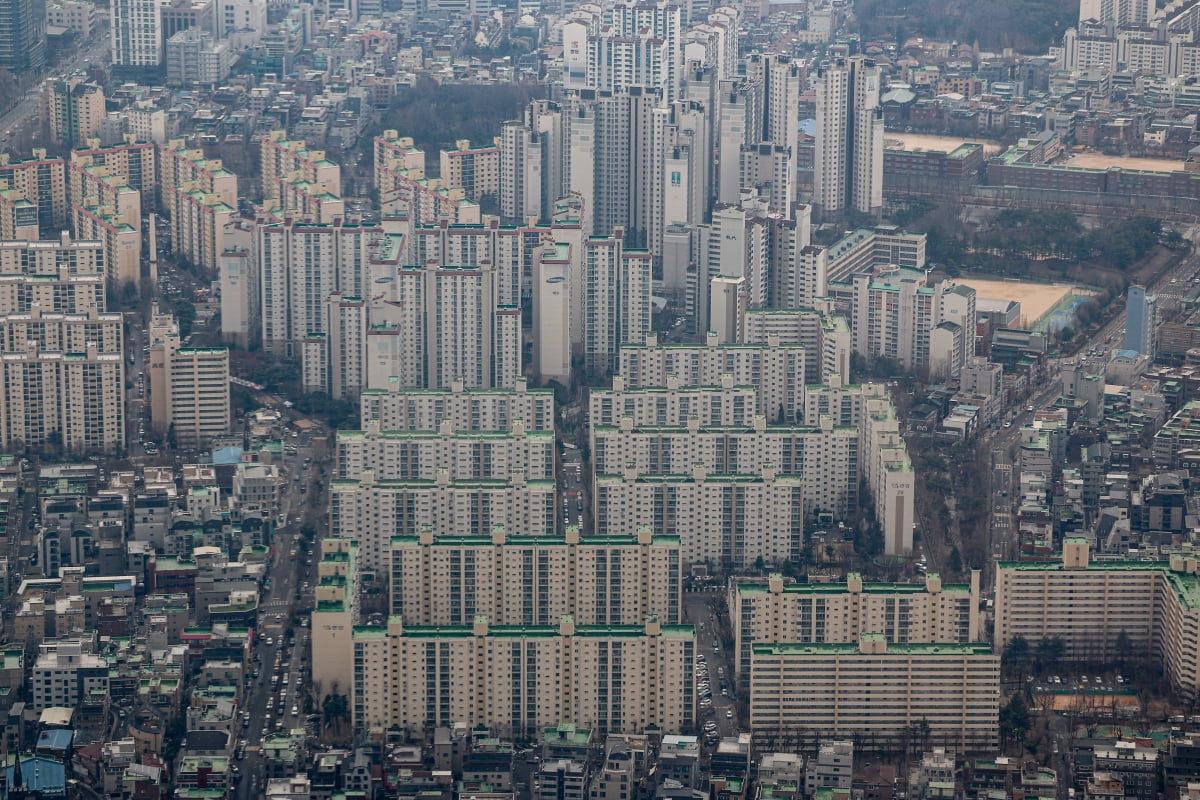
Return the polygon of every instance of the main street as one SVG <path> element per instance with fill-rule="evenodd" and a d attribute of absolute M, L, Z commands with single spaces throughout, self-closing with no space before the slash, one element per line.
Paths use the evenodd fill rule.
<path fill-rule="evenodd" d="M 299 530 L 306 516 L 306 505 L 317 511 L 324 507 L 320 499 L 324 490 L 316 488 L 321 478 L 309 432 L 285 436 L 280 514 L 284 522 L 276 527 L 271 541 L 273 552 L 270 573 L 271 589 L 263 594 L 260 606 L 252 666 L 254 678 L 247 679 L 243 712 L 247 715 L 239 727 L 241 741 L 238 750 L 245 757 L 235 762 L 242 777 L 233 795 L 241 800 L 261 796 L 266 782 L 263 758 L 258 750 L 243 751 L 243 747 L 260 746 L 267 734 L 289 731 L 306 725 L 305 714 L 309 671 L 310 645 L 307 613 L 311 610 L 317 558 L 317 542 L 311 542 L 312 551 L 305 553 Z M 304 624 L 293 625 L 293 616 L 298 612 Z"/>
<path fill-rule="evenodd" d="M 985 433 L 980 445 L 991 457 L 989 501 L 991 516 L 989 528 L 990 551 L 996 559 L 1014 559 L 1019 543 L 1016 538 L 1016 505 L 1018 501 L 1019 459 L 1015 451 L 1023 433 L 1024 426 L 1033 420 L 1034 416 L 1062 393 L 1061 370 L 1064 365 L 1085 358 L 1090 351 L 1100 351 L 1105 361 L 1111 350 L 1121 349 L 1126 321 L 1125 311 L 1115 315 L 1084 341 L 1077 352 L 1081 355 L 1051 359 L 1048 368 L 1050 378 L 1006 420 L 1011 420 L 1011 427 L 999 428 Z M 1147 288 L 1152 293 L 1174 294 L 1185 293 L 1193 286 L 1193 277 L 1200 268 L 1200 252 L 1194 251 L 1161 275 Z"/>
<path fill-rule="evenodd" d="M 15 143 L 21 140 L 21 136 L 27 133 L 36 133 L 38 125 L 38 114 L 42 100 L 41 92 L 36 88 L 25 90 L 21 100 L 11 109 L 0 117 L 0 145 L 8 145 L 10 141 Z M 101 65 L 108 61 L 111 46 L 106 30 L 81 47 L 73 51 L 69 60 L 48 71 L 47 77 L 58 75 L 67 75 L 86 68 L 92 64 Z"/>

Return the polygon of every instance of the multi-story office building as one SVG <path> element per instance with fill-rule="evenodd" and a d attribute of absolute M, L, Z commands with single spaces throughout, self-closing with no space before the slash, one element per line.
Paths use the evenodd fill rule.
<path fill-rule="evenodd" d="M 97 241 L 73 241 L 64 233 L 58 241 L 16 241 L 0 242 L 0 307 L 10 313 L 25 313 L 36 307 L 46 311 L 65 313 L 84 313 L 105 308 L 105 271 L 103 246 Z"/>
<path fill-rule="evenodd" d="M 517 535 L 552 535 L 555 530 L 556 492 L 553 480 L 527 480 L 519 473 L 482 479 L 451 480 L 447 470 L 441 470 L 435 479 L 415 479 L 393 480 L 379 478 L 368 470 L 354 480 L 334 480 L 330 486 L 330 531 L 335 536 L 353 536 L 360 541 L 362 569 L 373 573 L 386 574 L 389 541 L 395 536 L 416 536 L 429 527 L 436 536 L 451 535 L 489 536 L 496 525 Z"/>
<path fill-rule="evenodd" d="M 340 223 L 325 225 L 265 219 L 256 224 L 254 247 L 261 292 L 262 341 L 265 349 L 294 356 L 300 355 L 303 340 L 311 333 L 325 331 L 326 304 L 331 294 L 339 291 L 354 297 L 369 296 L 374 277 L 371 260 L 383 238 L 382 230 Z"/>
<path fill-rule="evenodd" d="M 75 147 L 98 135 L 106 113 L 105 99 L 102 88 L 84 77 L 76 75 L 71 77 L 48 81 L 43 96 L 44 113 L 52 143 L 68 147 Z"/>
<path fill-rule="evenodd" d="M 591 425 L 592 468 L 597 475 L 609 475 L 631 470 L 644 477 L 656 475 L 686 475 L 697 469 L 720 475 L 760 475 L 770 467 L 786 475 L 804 476 L 802 497 L 805 516 L 820 513 L 843 518 L 857 509 L 860 432 L 857 426 L 835 427 L 831 418 L 825 417 L 818 426 L 767 425 L 765 417 L 757 416 L 753 426 L 658 425 L 638 427 L 625 418 L 617 426 Z"/>
<path fill-rule="evenodd" d="M 827 66 L 820 72 L 816 84 L 816 113 L 817 127 L 815 137 L 813 202 L 822 217 L 838 216 L 852 210 L 873 215 L 881 213 L 883 194 L 883 144 L 884 122 L 880 102 L 881 70 L 870 58 L 855 56 Z"/>
<path fill-rule="evenodd" d="M 1145 287 L 1138 285 L 1132 285 L 1127 289 L 1126 312 L 1126 322 L 1124 348 L 1153 358 L 1156 354 L 1157 318 L 1157 295 L 1148 294 Z"/>
<path fill-rule="evenodd" d="M 99 22 L 99 12 L 95 5 L 83 0 L 52 0 L 46 4 L 46 23 L 51 26 L 69 29 L 81 40 L 88 40 L 97 29 Z"/>
<path fill-rule="evenodd" d="M 633 467 L 617 474 L 596 474 L 593 504 L 597 532 L 612 535 L 632 535 L 639 526 L 648 525 L 653 531 L 680 537 L 682 558 L 687 562 L 746 567 L 760 559 L 771 565 L 798 558 L 803 542 L 805 501 L 803 476 L 778 474 L 769 466 L 757 474 L 710 472 L 700 465 L 688 474 L 639 474 Z"/>
<path fill-rule="evenodd" d="M 7 69 L 16 76 L 38 72 L 45 68 L 47 61 L 47 14 L 45 0 L 8 0 L 0 6 L 0 68 Z"/>
<path fill-rule="evenodd" d="M 490 536 L 470 537 L 452 536 L 436 537 L 428 529 L 417 536 L 395 537 L 391 543 L 391 613 L 402 617 L 410 625 L 461 625 L 471 623 L 476 614 L 484 614 L 497 625 L 554 625 L 565 615 L 572 615 L 579 625 L 640 625 L 651 615 L 669 624 L 680 623 L 682 572 L 679 538 L 653 535 L 645 527 L 634 536 L 581 536 L 573 527 L 562 537 L 533 537 L 496 530 Z"/>
<path fill-rule="evenodd" d="M 220 289 L 221 332 L 224 340 L 246 350 L 259 342 L 262 330 L 261 313 L 261 284 L 256 247 L 256 226 L 241 218 L 235 218 L 225 227 L 224 240 L 225 247 L 219 258 L 218 270 Z"/>
<path fill-rule="evenodd" d="M 229 433 L 230 427 L 229 350 L 224 347 L 182 347 L 174 350 L 170 359 L 171 423 L 177 447 L 184 449 L 202 449 L 209 445 L 215 437 Z"/>
<path fill-rule="evenodd" d="M 20 192 L 23 197 L 37 207 L 39 224 L 48 231 L 60 232 L 70 219 L 64 160 L 60 158 L 48 158 L 45 149 L 35 147 L 29 159 L 14 162 L 7 153 L 0 153 L 0 179 L 6 183 L 8 189 Z"/>
<path fill-rule="evenodd" d="M 1176 691 L 1193 697 L 1200 688 L 1200 591 L 1196 559 L 1173 556 L 1169 562 L 1112 560 L 1092 561 L 1087 539 L 1067 538 L 1060 558 L 1041 562 L 1002 562 L 997 566 L 995 640 L 997 647 L 1004 647 L 1018 635 L 1033 643 L 1047 637 L 1059 637 L 1064 645 L 1064 659 L 1100 663 L 1118 658 L 1118 641 L 1127 641 L 1130 652 L 1147 654 L 1161 660 L 1163 672 Z"/>
<path fill-rule="evenodd" d="M 819 730 L 830 736 L 860 736 L 893 741 L 898 746 L 915 719 L 929 724 L 930 742 L 954 747 L 959 752 L 992 752 L 998 741 L 1000 659 L 986 643 L 890 644 L 882 634 L 864 634 L 858 642 L 843 644 L 795 643 L 755 643 L 750 650 L 749 718 L 754 732 L 789 731 L 803 728 Z"/>
<path fill-rule="evenodd" d="M 97 693 L 100 697 L 108 693 L 109 685 L 109 670 L 106 659 L 91 652 L 86 639 L 42 643 L 39 647 L 39 653 L 31 674 L 32 687 L 31 706 L 40 712 L 52 707 L 74 708 Z"/>
<path fill-rule="evenodd" d="M 973 570 L 970 584 L 943 584 L 937 575 L 928 575 L 923 584 L 874 584 L 864 582 L 860 575 L 851 572 L 843 583 L 785 583 L 782 575 L 773 574 L 765 581 L 736 581 L 729 588 L 728 601 L 735 642 L 734 670 L 744 685 L 748 682 L 754 643 L 787 642 L 827 644 L 857 643 L 864 634 L 880 633 L 891 643 L 970 643 L 984 640 L 980 616 L 980 573 Z"/>
<path fill-rule="evenodd" d="M 338 478 L 350 479 L 370 469 L 378 476 L 390 479 L 436 479 L 440 471 L 448 470 L 450 480 L 486 479 L 521 472 L 530 480 L 552 480 L 554 476 L 554 436 L 551 430 L 526 431 L 521 420 L 514 421 L 511 431 L 484 431 L 456 429 L 448 418 L 434 431 L 400 430 L 382 431 L 377 422 L 368 422 L 363 430 L 337 432 L 335 472 Z"/>

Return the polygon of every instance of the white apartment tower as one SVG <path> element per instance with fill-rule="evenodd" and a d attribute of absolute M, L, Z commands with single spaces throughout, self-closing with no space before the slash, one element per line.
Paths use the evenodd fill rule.
<path fill-rule="evenodd" d="M 521 323 L 519 306 L 501 304 L 499 271 L 486 265 L 475 267 L 448 266 L 432 261 L 423 266 L 401 267 L 394 275 L 397 350 L 394 374 L 407 386 L 427 388 L 450 387 L 456 380 L 471 388 L 512 388 L 521 372 Z"/>
<path fill-rule="evenodd" d="M 681 62 L 682 35 L 680 6 L 666 0 L 640 3 L 606 2 L 601 6 L 583 5 L 568 17 L 562 28 L 563 56 L 563 86 L 568 89 L 589 89 L 619 91 L 633 86 L 652 87 L 660 90 L 667 101 L 673 100 L 677 93 Z"/>
<path fill-rule="evenodd" d="M 534 372 L 544 380 L 556 380 L 564 385 L 569 385 L 571 370 L 571 294 L 579 289 L 573 287 L 571 271 L 571 248 L 568 243 L 545 246 L 535 257 L 532 286 L 534 347 L 533 356 Z"/>
<path fill-rule="evenodd" d="M 610 237 L 590 237 L 585 243 L 583 263 L 584 347 L 585 368 L 597 375 L 616 368 L 620 345 L 627 343 L 644 341 L 651 328 L 652 265 L 649 250 L 626 248 L 623 231 L 618 227 Z"/>
<path fill-rule="evenodd" d="M 383 235 L 379 229 L 337 223 L 329 225 L 267 219 L 256 224 L 254 253 L 261 294 L 259 306 L 262 324 L 262 341 L 264 349 L 289 355 L 300 355 L 302 343 L 309 334 L 325 331 L 325 303 L 335 290 L 357 297 L 367 296 L 373 280 L 371 257 Z"/>
<path fill-rule="evenodd" d="M 112 64 L 119 68 L 134 68 L 156 70 L 161 66 L 163 58 L 162 9 L 167 3 L 162 0 L 114 0 L 110 10 L 111 26 L 110 34 Z"/>
<path fill-rule="evenodd" d="M 835 216 L 851 210 L 878 216 L 882 206 L 883 184 L 883 144 L 884 124 L 880 102 L 881 70 L 871 59 L 855 56 L 832 64 L 821 71 L 816 82 L 816 133 L 815 137 L 813 202 L 823 216 Z"/>

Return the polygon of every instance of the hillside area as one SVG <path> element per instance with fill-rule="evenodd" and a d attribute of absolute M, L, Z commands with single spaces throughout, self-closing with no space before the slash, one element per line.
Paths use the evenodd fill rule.
<path fill-rule="evenodd" d="M 917 36 L 977 44 L 982 50 L 993 51 L 1012 48 L 1019 52 L 1033 54 L 1045 53 L 1078 18 L 1079 3 L 1071 0 L 1008 0 L 999 3 L 994 0 L 860 0 L 854 6 L 863 39 L 895 36 L 898 41 Z"/>

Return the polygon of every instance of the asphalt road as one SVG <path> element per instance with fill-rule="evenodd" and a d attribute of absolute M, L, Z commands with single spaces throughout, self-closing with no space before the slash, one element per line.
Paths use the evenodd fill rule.
<path fill-rule="evenodd" d="M 1051 379 L 1041 387 L 1010 416 L 1011 427 L 996 429 L 985 434 L 983 444 L 992 454 L 990 549 L 995 557 L 1007 559 L 1016 557 L 1016 506 L 1018 490 L 1019 462 L 1015 449 L 1020 440 L 1023 426 L 1031 421 L 1035 413 L 1043 409 L 1062 392 L 1060 373 L 1062 365 L 1086 357 L 1090 350 L 1108 351 L 1121 347 L 1126 320 L 1123 310 L 1091 335 L 1080 349 L 1079 356 L 1050 360 Z M 1192 277 L 1200 268 L 1200 252 L 1193 252 L 1175 267 L 1164 274 L 1148 288 L 1152 293 L 1181 294 L 1188 292 L 1194 286 Z M 1011 471 L 1003 470 L 1004 463 L 1010 465 Z M 1034 412 L 1025 410 L 1033 406 Z"/>
<path fill-rule="evenodd" d="M 705 656 L 712 693 L 712 712 L 706 713 L 701 708 L 700 724 L 710 719 L 716 721 L 718 733 L 723 737 L 734 736 L 740 729 L 739 709 L 736 700 L 736 683 L 728 653 L 720 640 L 718 621 L 711 608 L 711 602 L 721 599 L 721 592 L 688 592 L 684 594 L 685 623 L 696 626 L 697 654 Z M 722 684 L 727 686 L 728 695 L 722 695 Z M 724 680 L 719 677 L 719 668 L 724 670 Z"/>
<path fill-rule="evenodd" d="M 305 468 L 304 461 L 314 453 L 305 435 L 287 438 L 286 443 L 296 445 L 296 455 L 285 455 L 283 465 L 286 472 L 280 510 L 286 522 L 277 529 L 272 542 L 275 551 L 270 572 L 272 587 L 261 600 L 253 666 L 258 677 L 248 682 L 243 710 L 249 713 L 249 719 L 240 726 L 240 739 L 250 746 L 261 746 L 264 734 L 291 730 L 305 725 L 305 695 L 308 691 L 310 648 L 309 627 L 291 625 L 292 612 L 310 610 L 313 598 L 311 585 L 315 583 L 315 554 L 304 555 L 299 540 L 300 521 L 311 497 L 315 508 L 322 507 L 314 483 L 319 477 L 316 462 Z M 232 796 L 243 800 L 264 795 L 265 772 L 263 759 L 258 752 L 252 751 L 236 762 L 241 778 Z M 294 637 L 294 644 L 287 638 L 290 629 Z M 294 558 L 290 555 L 292 548 L 298 552 Z M 275 670 L 276 659 L 281 667 Z"/>
<path fill-rule="evenodd" d="M 5 145 L 10 141 L 17 142 L 26 129 L 37 124 L 36 116 L 41 104 L 41 92 L 35 88 L 26 91 L 16 106 L 0 117 L 0 144 Z M 49 72 L 47 77 L 72 73 L 85 68 L 90 65 L 107 63 L 110 56 L 111 45 L 106 29 L 102 34 L 75 51 L 72 58 Z"/>

